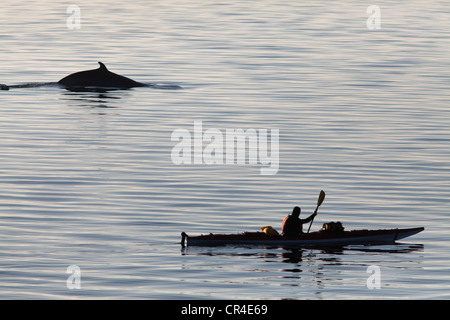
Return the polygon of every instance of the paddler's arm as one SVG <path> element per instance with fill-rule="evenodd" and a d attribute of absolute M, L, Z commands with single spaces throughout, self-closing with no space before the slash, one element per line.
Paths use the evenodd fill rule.
<path fill-rule="evenodd" d="M 314 212 L 312 215 L 305 219 L 301 219 L 301 222 L 302 224 L 307 223 L 314 219 L 314 218 L 317 214 L 317 212 Z"/>

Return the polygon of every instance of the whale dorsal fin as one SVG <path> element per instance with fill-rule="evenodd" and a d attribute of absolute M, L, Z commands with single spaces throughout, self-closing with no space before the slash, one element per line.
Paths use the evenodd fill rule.
<path fill-rule="evenodd" d="M 101 62 L 98 62 L 100 66 L 99 69 L 102 70 L 107 70 L 106 66 Z"/>

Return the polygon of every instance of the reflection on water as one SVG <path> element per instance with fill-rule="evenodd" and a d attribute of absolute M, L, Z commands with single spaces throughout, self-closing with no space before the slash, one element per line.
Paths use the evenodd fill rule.
<path fill-rule="evenodd" d="M 352 252 L 356 252 L 372 254 L 405 254 L 415 252 L 421 252 L 424 248 L 424 244 L 398 244 L 390 245 L 374 245 L 366 246 L 362 245 L 342 246 L 296 248 L 290 247 L 287 248 L 279 247 L 243 246 L 225 246 L 203 247 L 181 247 L 181 255 L 216 256 L 241 257 L 252 257 L 261 259 L 265 262 L 279 262 L 293 264 L 301 264 L 306 256 L 309 260 L 313 257 L 318 261 L 328 264 L 330 263 L 337 264 L 343 263 L 339 257 Z M 287 269 L 284 271 L 293 271 Z"/>
<path fill-rule="evenodd" d="M 202 261 L 201 265 L 185 263 L 182 268 L 186 275 L 199 273 L 199 277 L 206 276 L 208 280 L 216 277 L 225 284 L 236 284 L 244 286 L 249 286 L 253 284 L 264 285 L 264 293 L 270 295 L 270 291 L 273 285 L 291 289 L 290 298 L 311 298 L 313 294 L 315 299 L 327 298 L 326 294 L 335 290 L 341 290 L 347 286 L 353 290 L 367 290 L 368 267 L 382 264 L 383 288 L 387 288 L 392 282 L 390 273 L 395 271 L 394 278 L 401 273 L 414 273 L 423 269 L 421 262 L 417 257 L 424 249 L 423 244 L 397 244 L 395 245 L 349 246 L 318 248 L 290 248 L 247 246 L 195 247 L 186 247 L 181 249 L 181 255 L 198 257 Z M 380 296 L 387 293 L 379 291 Z"/>
<path fill-rule="evenodd" d="M 127 95 L 127 93 L 122 91 L 119 93 L 111 91 L 94 91 L 90 92 L 82 91 L 65 91 L 59 100 L 68 101 L 67 105 L 70 106 L 88 107 L 97 108 L 116 108 L 121 107 L 117 104 L 113 103 Z"/>
<path fill-rule="evenodd" d="M 286 263 L 290 263 L 297 264 L 301 262 L 302 262 L 302 258 L 304 250 L 300 249 L 289 249 L 281 253 L 282 262 Z M 299 272 L 298 269 L 292 269 L 293 272 Z M 288 271 L 290 270 L 286 270 L 284 271 Z"/>

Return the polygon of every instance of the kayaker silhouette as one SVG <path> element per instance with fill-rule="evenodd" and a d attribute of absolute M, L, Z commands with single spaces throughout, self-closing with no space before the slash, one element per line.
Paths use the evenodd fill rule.
<path fill-rule="evenodd" d="M 300 208 L 296 206 L 296 207 L 293 208 L 292 214 L 287 216 L 283 221 L 282 226 L 282 231 L 283 235 L 288 236 L 300 236 L 303 232 L 302 224 L 312 221 L 317 214 L 316 210 L 312 215 L 305 219 L 300 219 L 299 217 L 301 212 Z"/>

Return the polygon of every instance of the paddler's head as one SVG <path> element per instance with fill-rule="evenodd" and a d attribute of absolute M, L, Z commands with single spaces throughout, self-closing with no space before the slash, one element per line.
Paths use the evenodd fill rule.
<path fill-rule="evenodd" d="M 292 212 L 292 216 L 298 218 L 301 212 L 301 209 L 297 206 L 295 207 L 294 207 Z"/>

